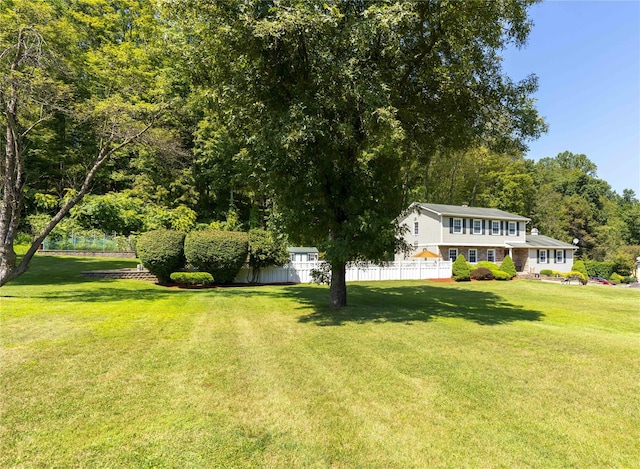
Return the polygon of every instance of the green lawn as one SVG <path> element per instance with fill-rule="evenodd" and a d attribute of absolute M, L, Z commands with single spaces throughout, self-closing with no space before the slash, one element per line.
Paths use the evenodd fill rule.
<path fill-rule="evenodd" d="M 195 290 L 168 290 L 148 282 L 82 279 L 80 271 L 136 265 L 135 261 L 37 257 L 29 273 L 1 289 L 1 379 L 0 467 L 159 467 L 270 467 L 365 468 L 458 467 L 615 467 L 640 467 L 640 290 L 521 281 L 456 284 L 417 282 L 350 283 L 348 309 L 329 310 L 327 287 L 305 285 Z"/>

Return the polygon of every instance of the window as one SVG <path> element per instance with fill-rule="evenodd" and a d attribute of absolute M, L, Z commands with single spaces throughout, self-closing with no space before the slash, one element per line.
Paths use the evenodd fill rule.
<path fill-rule="evenodd" d="M 469 249 L 468 253 L 468 257 L 469 255 L 468 261 L 472 263 L 476 263 L 477 261 L 477 249 Z"/>
<path fill-rule="evenodd" d="M 516 223 L 514 222 L 509 222 L 508 225 L 508 235 L 511 236 L 515 236 L 516 234 Z"/>
<path fill-rule="evenodd" d="M 453 221 L 453 233 L 461 234 L 463 231 L 463 226 L 462 219 L 456 218 L 454 218 Z"/>
<path fill-rule="evenodd" d="M 538 262 L 541 263 L 547 263 L 547 251 L 545 250 L 540 250 L 539 253 L 539 258 Z"/>
<path fill-rule="evenodd" d="M 487 252 L 487 261 L 491 262 L 495 262 L 495 249 L 488 249 Z"/>
<path fill-rule="evenodd" d="M 492 221 L 491 224 L 491 234 L 494 235 L 500 235 L 500 222 L 498 221 Z"/>
<path fill-rule="evenodd" d="M 482 234 L 482 221 L 480 220 L 473 220 L 473 228 L 472 233 L 475 234 Z"/>
<path fill-rule="evenodd" d="M 417 222 L 414 222 L 414 235 L 418 235 L 419 233 L 419 222 L 415 221 Z"/>
<path fill-rule="evenodd" d="M 562 250 L 556 250 L 556 263 L 563 263 L 564 261 L 564 251 Z"/>
<path fill-rule="evenodd" d="M 449 258 L 451 261 L 455 261 L 457 259 L 458 255 L 458 250 L 454 248 L 450 248 L 449 251 Z"/>
<path fill-rule="evenodd" d="M 316 253 L 309 253 L 308 256 L 308 261 L 310 262 L 314 262 L 318 261 L 318 254 Z"/>

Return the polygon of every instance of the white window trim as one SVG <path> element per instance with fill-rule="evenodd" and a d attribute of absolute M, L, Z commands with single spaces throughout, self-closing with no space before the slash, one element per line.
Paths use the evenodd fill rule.
<path fill-rule="evenodd" d="M 507 233 L 508 236 L 516 236 L 517 234 L 517 227 L 516 222 L 508 222 Z M 512 233 L 512 229 L 513 227 L 513 231 Z"/>
<path fill-rule="evenodd" d="M 449 260 L 454 261 L 457 259 L 459 253 L 457 248 L 449 248 L 448 252 Z M 451 253 L 454 252 L 455 252 L 455 259 L 452 258 Z"/>
<path fill-rule="evenodd" d="M 500 235 L 500 221 L 491 220 L 491 234 L 494 235 Z M 497 224 L 497 231 L 495 230 L 494 229 L 494 224 Z"/>
<path fill-rule="evenodd" d="M 477 235 L 482 234 L 482 220 L 475 220 L 475 218 L 472 222 L 472 234 Z M 476 223 L 478 223 L 479 224 L 477 232 L 476 230 Z"/>
<path fill-rule="evenodd" d="M 468 250 L 468 257 L 469 255 L 468 261 L 471 263 L 477 263 L 478 261 L 478 250 L 473 248 Z M 475 259 L 474 260 L 470 260 L 472 259 L 472 251 L 474 254 Z"/>
<path fill-rule="evenodd" d="M 496 250 L 494 249 L 488 249 L 487 252 L 487 260 L 490 262 L 495 262 L 496 256 Z M 492 254 L 493 259 L 490 259 L 489 253 L 493 253 Z"/>
<path fill-rule="evenodd" d="M 547 260 L 547 253 L 546 249 L 542 249 L 540 250 L 539 259 L 539 264 L 544 264 L 548 263 Z"/>
<path fill-rule="evenodd" d="M 564 251 L 562 250 L 556 250 L 555 253 L 555 263 L 563 263 L 564 261 Z"/>
<path fill-rule="evenodd" d="M 463 232 L 463 219 L 461 218 L 453 218 L 453 233 L 456 234 L 462 234 Z M 456 230 L 456 222 L 459 222 L 459 230 Z"/>

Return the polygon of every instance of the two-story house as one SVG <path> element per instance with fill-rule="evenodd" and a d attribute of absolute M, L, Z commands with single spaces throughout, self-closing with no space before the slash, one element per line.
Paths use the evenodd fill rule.
<path fill-rule="evenodd" d="M 435 254 L 446 260 L 454 260 L 461 254 L 472 264 L 481 261 L 489 261 L 499 264 L 507 254 L 513 259 L 518 272 L 537 273 L 544 269 L 566 272 L 570 272 L 576 246 L 538 234 L 535 228 L 527 235 L 528 218 L 496 209 L 474 207 L 419 203 L 413 203 L 398 220 L 405 228 L 405 242 L 413 247 L 411 252 L 396 255 L 396 260 L 407 260 L 426 250 Z"/>

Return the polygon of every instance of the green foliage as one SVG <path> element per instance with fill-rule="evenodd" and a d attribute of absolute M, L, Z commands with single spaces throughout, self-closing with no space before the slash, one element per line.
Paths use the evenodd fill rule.
<path fill-rule="evenodd" d="M 317 246 L 338 272 L 349 260 L 385 260 L 396 251 L 398 228 L 394 221 L 404 207 L 405 171 L 410 163 L 421 164 L 439 150 L 458 150 L 482 138 L 502 142 L 504 147 L 523 148 L 523 139 L 538 135 L 546 127 L 534 108 L 531 96 L 537 87 L 534 76 L 516 84 L 504 76 L 495 52 L 510 43 L 524 44 L 529 28 L 525 3 L 514 3 L 508 8 L 485 8 L 471 2 L 440 3 L 437 8 L 427 2 L 335 2 L 325 8 L 312 1 L 297 2 L 293 8 L 276 2 L 267 8 L 246 8 L 242 2 L 232 0 L 229 4 L 210 3 L 204 10 L 198 2 L 187 2 L 175 22 L 183 27 L 181 47 L 190 60 L 194 80 L 212 84 L 206 96 L 215 96 L 216 105 L 203 107 L 207 124 L 200 127 L 198 146 L 203 156 L 220 166 L 214 177 L 219 180 L 229 166 L 267 187 L 284 223 L 282 228 L 293 242 Z M 347 299 L 342 277 L 330 292 Z"/>
<path fill-rule="evenodd" d="M 185 263 L 184 247 L 185 233 L 171 230 L 156 230 L 141 234 L 138 239 L 136 248 L 139 259 L 145 268 L 158 277 L 159 283 L 169 283 L 171 273 L 181 269 Z"/>
<path fill-rule="evenodd" d="M 547 276 L 553 276 L 553 271 L 550 269 L 544 269 L 540 271 L 540 275 Z"/>
<path fill-rule="evenodd" d="M 624 281 L 625 277 L 616 273 L 613 273 L 607 278 L 611 281 L 615 283 L 624 283 Z M 603 277 L 606 278 L 608 277 Z"/>
<path fill-rule="evenodd" d="M 484 268 L 488 269 L 493 272 L 499 270 L 499 267 L 494 263 L 487 261 L 481 261 L 476 264 L 475 265 L 476 268 Z"/>
<path fill-rule="evenodd" d="M 517 274 L 516 268 L 514 263 L 510 256 L 506 255 L 508 256 L 505 256 L 500 266 L 499 270 L 503 271 L 507 273 L 512 277 L 510 278 L 514 278 Z"/>
<path fill-rule="evenodd" d="M 481 267 L 475 269 L 470 271 L 470 278 L 476 280 L 493 280 L 494 276 L 491 270 L 487 268 Z"/>
<path fill-rule="evenodd" d="M 254 281 L 257 281 L 260 269 L 270 266 L 281 266 L 286 264 L 289 260 L 289 255 L 287 249 L 286 244 L 273 233 L 262 229 L 254 229 L 249 232 L 249 266 L 253 269 Z"/>
<path fill-rule="evenodd" d="M 320 262 L 315 269 L 310 270 L 310 275 L 313 283 L 320 284 L 324 284 L 331 285 L 331 265 L 325 262 Z"/>
<path fill-rule="evenodd" d="M 173 272 L 170 276 L 171 281 L 175 282 L 177 284 L 187 286 L 203 285 L 204 286 L 212 284 L 214 281 L 213 277 L 210 273 L 206 272 Z"/>
<path fill-rule="evenodd" d="M 572 267 L 572 272 L 580 272 L 585 279 L 588 278 L 589 275 L 586 267 L 584 261 L 580 260 L 575 260 Z"/>
<path fill-rule="evenodd" d="M 187 261 L 198 270 L 208 272 L 213 275 L 217 283 L 231 283 L 241 268 L 247 260 L 248 248 L 248 234 L 241 232 L 219 231 L 193 231 L 186 236 L 184 248 Z"/>
<path fill-rule="evenodd" d="M 452 265 L 452 278 L 456 281 L 468 281 L 471 279 L 470 274 L 470 269 L 469 265 L 466 261 L 464 255 L 460 254 L 456 259 Z"/>
<path fill-rule="evenodd" d="M 615 270 L 616 264 L 613 262 L 584 261 L 584 263 L 588 277 L 596 277 L 609 278 Z M 572 270 L 580 270 L 575 268 L 575 262 Z"/>
<path fill-rule="evenodd" d="M 563 275 L 565 279 L 570 280 L 575 279 L 580 281 L 583 285 L 587 283 L 587 275 L 582 272 L 575 270 L 573 270 Z"/>
<path fill-rule="evenodd" d="M 500 270 L 496 270 L 491 272 L 496 280 L 511 280 L 512 276 L 508 273 Z"/>

